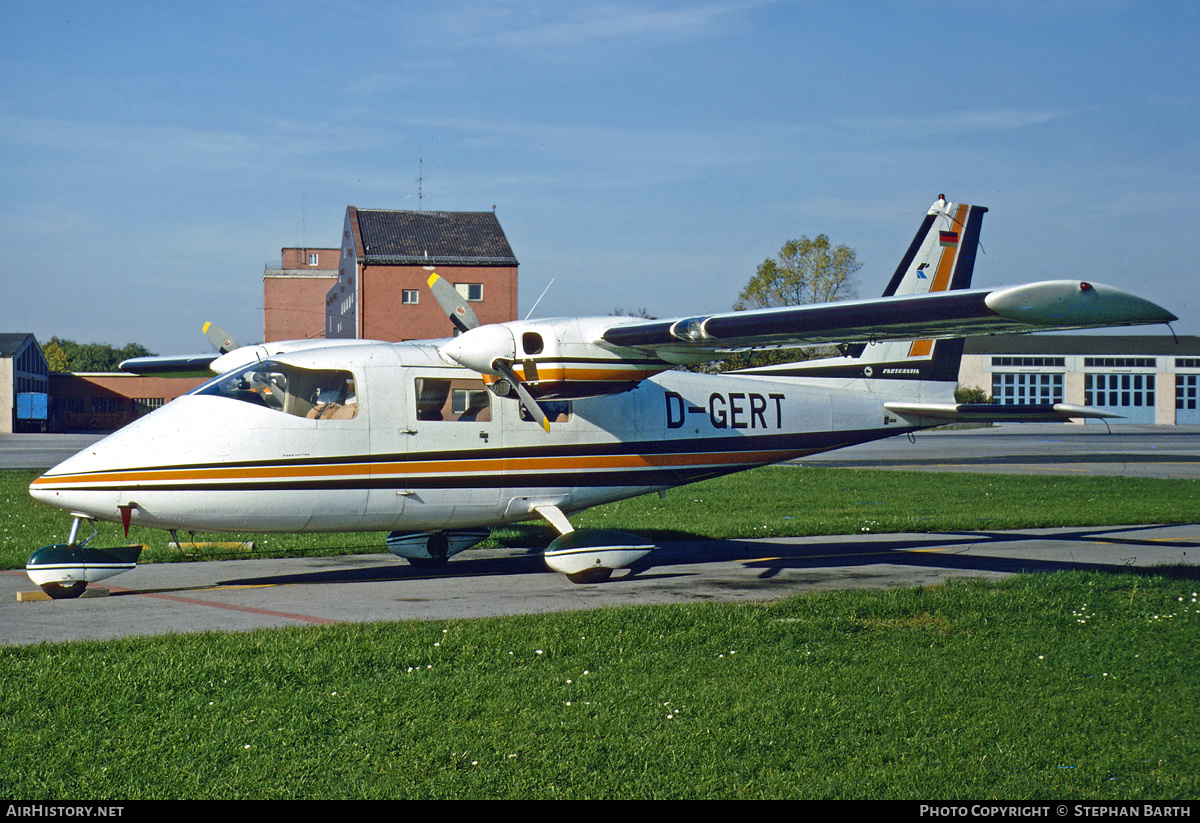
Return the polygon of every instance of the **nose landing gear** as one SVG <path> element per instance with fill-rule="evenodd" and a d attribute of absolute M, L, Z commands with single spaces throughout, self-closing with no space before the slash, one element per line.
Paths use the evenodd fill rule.
<path fill-rule="evenodd" d="M 94 518 L 75 514 L 67 543 L 44 546 L 33 553 L 27 562 L 26 571 L 31 580 L 53 599 L 72 599 L 81 596 L 89 583 L 98 581 L 133 569 L 142 549 L 141 545 L 102 549 L 89 548 L 87 544 L 98 535 L 98 530 Z M 77 539 L 80 523 L 86 520 L 92 525 L 92 534 L 81 541 Z"/>

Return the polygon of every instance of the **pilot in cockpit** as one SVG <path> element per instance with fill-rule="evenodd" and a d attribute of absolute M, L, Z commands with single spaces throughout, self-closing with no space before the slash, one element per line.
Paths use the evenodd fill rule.
<path fill-rule="evenodd" d="M 311 398 L 312 407 L 306 416 L 310 419 L 347 419 L 355 416 L 357 407 L 357 400 L 352 380 L 338 378 L 325 385 L 317 388 Z"/>

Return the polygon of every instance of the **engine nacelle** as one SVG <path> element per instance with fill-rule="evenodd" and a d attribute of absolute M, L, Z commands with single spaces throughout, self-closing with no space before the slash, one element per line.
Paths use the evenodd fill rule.
<path fill-rule="evenodd" d="M 490 385 L 503 380 L 503 372 L 497 366 L 497 360 L 507 365 L 535 399 L 574 399 L 614 394 L 630 390 L 642 380 L 668 369 L 671 365 L 660 359 L 598 343 L 600 331 L 612 325 L 613 317 L 601 318 L 511 322 L 478 327 L 462 334 L 440 347 L 439 352 L 445 359 L 481 373 Z M 502 385 L 496 393 L 506 395 Z"/>

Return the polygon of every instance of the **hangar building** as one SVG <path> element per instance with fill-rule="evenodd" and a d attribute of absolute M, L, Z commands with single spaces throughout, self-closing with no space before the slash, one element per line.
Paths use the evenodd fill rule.
<path fill-rule="evenodd" d="M 0 333 L 0 409 L 8 410 L 8 414 L 0 414 L 0 433 L 12 433 L 18 431 L 40 431 L 46 423 L 49 388 L 49 366 L 39 344 L 32 333 Z"/>
<path fill-rule="evenodd" d="M 960 386 L 983 388 L 996 402 L 1010 404 L 1036 402 L 1065 403 L 1101 409 L 1122 415 L 1121 419 L 1110 419 L 1109 424 L 1200 424 L 1200 406 L 1197 392 L 1200 381 L 1200 336 L 1123 335 L 1045 334 L 1041 335 L 996 335 L 966 339 L 959 375 Z"/>

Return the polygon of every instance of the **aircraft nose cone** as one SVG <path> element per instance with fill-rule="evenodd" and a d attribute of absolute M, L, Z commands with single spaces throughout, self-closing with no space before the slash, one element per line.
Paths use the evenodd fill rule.
<path fill-rule="evenodd" d="M 439 353 L 448 360 L 484 374 L 498 375 L 492 364 L 496 359 L 515 360 L 515 341 L 510 330 L 501 325 L 488 325 L 473 329 L 448 342 L 439 349 Z"/>

